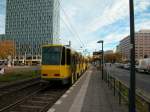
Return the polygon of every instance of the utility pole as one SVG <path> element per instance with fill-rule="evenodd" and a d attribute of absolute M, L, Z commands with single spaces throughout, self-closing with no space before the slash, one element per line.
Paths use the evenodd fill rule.
<path fill-rule="evenodd" d="M 135 80 L 136 82 L 135 78 L 136 80 L 135 75 L 135 41 L 134 32 L 135 34 L 134 25 L 134 5 L 133 0 L 129 0 L 130 14 L 130 45 L 131 43 L 130 49 L 131 47 L 130 56 L 131 65 L 130 74 L 130 81 L 129 96 L 129 112 L 136 112 L 135 99 L 135 90 L 136 88 L 135 83 L 136 85 Z"/>
<path fill-rule="evenodd" d="M 69 41 L 69 47 L 71 47 L 71 41 Z"/>
<path fill-rule="evenodd" d="M 101 62 L 102 66 L 101 64 L 102 70 L 102 79 L 103 81 L 104 74 L 103 70 L 104 72 L 104 54 L 103 45 L 104 41 L 102 40 L 101 40 L 96 43 L 101 43 L 102 45 L 102 58 Z"/>
<path fill-rule="evenodd" d="M 102 81 L 104 78 L 104 55 L 103 44 L 103 40 L 102 42 Z"/>

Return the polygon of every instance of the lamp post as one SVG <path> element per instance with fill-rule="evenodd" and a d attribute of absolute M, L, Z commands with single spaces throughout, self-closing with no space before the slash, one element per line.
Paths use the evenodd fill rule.
<path fill-rule="evenodd" d="M 136 112 L 135 97 L 135 90 L 136 86 L 135 79 L 136 81 L 135 68 L 135 44 L 134 31 L 135 33 L 134 28 L 134 5 L 133 0 L 129 0 L 130 12 L 130 41 L 131 47 L 130 54 L 131 52 L 130 57 L 131 64 L 130 75 L 130 81 L 129 96 L 129 112 Z"/>
<path fill-rule="evenodd" d="M 103 40 L 101 40 L 96 43 L 102 43 L 102 62 L 101 60 L 102 64 L 102 79 L 103 81 L 103 77 L 104 73 L 103 75 L 104 71 L 103 73 L 104 69 L 104 57 L 103 46 L 103 42 L 104 44 Z"/>

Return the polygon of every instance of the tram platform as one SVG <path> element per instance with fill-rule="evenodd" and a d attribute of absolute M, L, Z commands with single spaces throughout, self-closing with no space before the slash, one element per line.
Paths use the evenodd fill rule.
<path fill-rule="evenodd" d="M 105 82 L 101 80 L 101 72 L 96 69 L 94 66 L 90 67 L 78 81 L 58 100 L 47 112 L 127 112 L 127 107 L 123 105 L 119 105 L 117 97 L 113 96 L 113 92 L 110 90 Z"/>

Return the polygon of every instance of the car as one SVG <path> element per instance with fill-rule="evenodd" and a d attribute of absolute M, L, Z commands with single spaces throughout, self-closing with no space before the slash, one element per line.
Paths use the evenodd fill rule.
<path fill-rule="evenodd" d="M 129 71 L 130 67 L 130 63 L 126 63 L 128 64 L 124 64 L 123 68 L 126 69 L 128 69 Z"/>
<path fill-rule="evenodd" d="M 144 59 L 140 59 L 139 62 L 138 68 L 138 72 L 150 73 L 150 58 L 146 58 Z"/>
<path fill-rule="evenodd" d="M 124 67 L 124 64 L 122 63 L 121 63 L 114 64 L 117 66 L 115 67 L 122 68 Z"/>

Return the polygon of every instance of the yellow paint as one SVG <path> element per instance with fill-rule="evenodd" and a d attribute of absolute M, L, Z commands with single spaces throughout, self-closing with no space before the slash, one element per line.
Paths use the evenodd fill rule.
<path fill-rule="evenodd" d="M 46 77 L 47 79 L 54 78 L 66 78 L 70 77 L 71 73 L 70 68 L 70 66 L 64 65 L 46 65 L 48 66 L 44 65 L 43 65 L 41 69 L 41 77 L 45 79 Z M 60 74 L 60 76 L 55 76 L 55 74 Z M 47 76 L 43 76 L 43 74 L 47 74 Z"/>
<path fill-rule="evenodd" d="M 74 54 L 77 59 L 76 60 L 76 65 L 74 65 L 76 69 L 75 70 L 75 71 L 73 70 L 71 69 L 71 65 L 42 65 L 41 68 L 41 78 L 44 79 L 48 80 L 53 79 L 61 79 L 61 80 L 71 77 L 72 74 L 75 75 L 82 75 L 81 73 L 83 72 L 88 65 L 88 63 L 84 61 L 87 59 L 84 57 L 79 53 L 78 53 L 71 49 L 71 55 L 74 56 Z M 52 47 L 56 46 L 65 47 L 62 45 L 51 44 L 49 45 L 45 45 L 42 47 Z M 59 74 L 60 74 L 59 76 L 55 76 Z M 74 73 L 72 73 L 72 72 L 76 72 Z M 72 70 L 72 71 L 71 73 L 71 71 Z"/>

